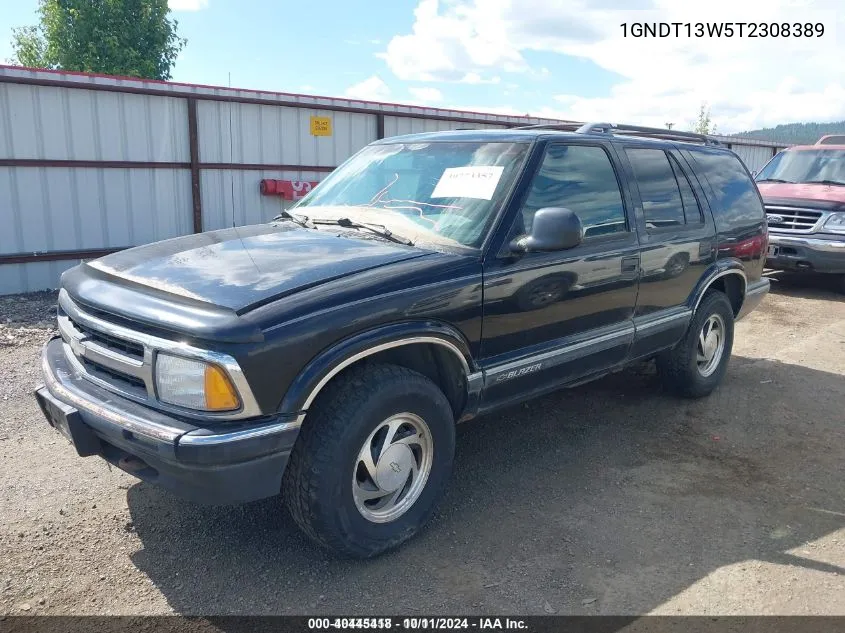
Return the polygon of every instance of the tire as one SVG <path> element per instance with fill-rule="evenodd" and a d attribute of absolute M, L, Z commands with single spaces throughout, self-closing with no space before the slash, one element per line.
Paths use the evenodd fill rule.
<path fill-rule="evenodd" d="M 841 294 L 845 294 L 845 274 L 840 274 L 838 280 L 838 289 Z"/>
<path fill-rule="evenodd" d="M 283 480 L 282 493 L 290 514 L 302 530 L 317 543 L 340 554 L 356 558 L 373 557 L 397 546 L 414 536 L 432 515 L 450 477 L 455 447 L 455 423 L 451 406 L 442 391 L 427 377 L 404 367 L 384 364 L 353 368 L 328 385 L 310 409 L 290 458 Z M 411 431 L 423 431 L 399 440 L 390 447 L 395 458 L 378 459 L 381 438 L 389 439 L 389 423 L 397 426 L 393 440 Z M 365 495 L 378 494 L 394 485 L 399 487 L 382 498 L 361 500 Z M 369 446 L 370 467 L 360 460 Z M 389 505 L 394 495 L 400 497 L 394 506 Z M 428 463 L 427 476 L 419 478 Z M 396 516 L 389 515 L 400 511 L 403 503 L 407 506 Z M 406 476 L 406 484 L 396 483 Z"/>
<path fill-rule="evenodd" d="M 657 366 L 663 382 L 667 389 L 677 395 L 689 398 L 699 398 L 709 395 L 720 383 L 726 371 L 732 348 L 734 329 L 734 314 L 729 300 L 724 293 L 714 290 L 708 290 L 699 305 L 684 337 L 676 346 L 659 354 L 657 358 Z M 721 324 L 721 348 L 715 350 L 711 360 L 707 361 L 707 349 L 703 357 L 699 355 L 700 336 L 707 324 Z"/>

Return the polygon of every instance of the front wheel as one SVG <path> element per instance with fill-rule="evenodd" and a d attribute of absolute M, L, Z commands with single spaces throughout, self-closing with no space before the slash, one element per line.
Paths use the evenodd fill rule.
<path fill-rule="evenodd" d="M 732 348 L 734 329 L 734 314 L 729 300 L 724 293 L 714 290 L 709 290 L 702 299 L 694 315 L 685 337 L 674 347 L 659 354 L 657 358 L 658 369 L 664 383 L 669 390 L 684 397 L 696 398 L 708 395 L 719 385 L 726 371 Z"/>
<path fill-rule="evenodd" d="M 429 379 L 407 368 L 393 365 L 376 365 L 352 369 L 328 385 L 309 412 L 291 456 L 283 483 L 283 494 L 291 515 L 303 531 L 315 541 L 341 554 L 361 558 L 375 556 L 411 538 L 432 515 L 451 473 L 455 440 L 455 424 L 451 406 L 442 391 Z"/>

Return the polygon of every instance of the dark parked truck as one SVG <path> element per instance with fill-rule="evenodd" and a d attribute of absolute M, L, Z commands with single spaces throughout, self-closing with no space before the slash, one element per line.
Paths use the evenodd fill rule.
<path fill-rule="evenodd" d="M 836 274 L 841 292 L 845 293 L 845 136 L 825 136 L 816 145 L 791 147 L 777 154 L 758 174 L 757 183 L 766 207 L 770 240 L 768 249 L 767 266 L 775 269 Z"/>
<path fill-rule="evenodd" d="M 44 385 L 36 395 L 50 424 L 70 439 L 80 456 L 97 455 L 139 478 L 201 502 L 234 504 L 281 494 L 297 524 L 316 541 L 347 555 L 373 556 L 412 537 L 432 514 L 450 476 L 457 423 L 550 391 L 600 377 L 640 359 L 655 358 L 668 390 L 687 397 L 707 396 L 723 378 L 732 348 L 735 321 L 756 307 L 770 287 L 762 273 L 767 243 L 763 203 L 748 171 L 732 152 L 699 135 L 593 123 L 574 131 L 544 128 L 428 133 L 377 141 L 353 156 L 289 212 L 266 225 L 220 230 L 138 247 L 80 265 L 64 274 L 59 299 L 59 335 L 43 349 Z"/>

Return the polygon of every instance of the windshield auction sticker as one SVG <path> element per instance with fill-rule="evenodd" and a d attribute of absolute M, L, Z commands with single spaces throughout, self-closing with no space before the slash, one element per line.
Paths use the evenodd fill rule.
<path fill-rule="evenodd" d="M 430 198 L 470 198 L 490 200 L 503 173 L 504 166 L 471 166 L 445 169 L 434 190 Z"/>

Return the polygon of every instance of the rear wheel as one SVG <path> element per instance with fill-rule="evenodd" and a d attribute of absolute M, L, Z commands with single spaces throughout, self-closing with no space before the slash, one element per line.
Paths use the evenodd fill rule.
<path fill-rule="evenodd" d="M 659 354 L 657 358 L 657 365 L 664 383 L 669 390 L 681 396 L 695 398 L 709 395 L 720 383 L 726 371 L 732 348 L 734 328 L 734 318 L 732 306 L 728 298 L 724 293 L 710 289 L 699 304 L 685 337 L 674 347 Z"/>
<path fill-rule="evenodd" d="M 393 365 L 376 365 L 352 369 L 327 387 L 310 410 L 293 451 L 283 482 L 283 495 L 293 518 L 306 534 L 319 543 L 345 555 L 362 558 L 375 556 L 411 538 L 432 515 L 450 476 L 454 451 L 455 427 L 451 406 L 442 391 L 429 379 L 407 368 Z"/>

